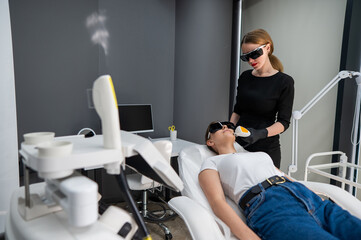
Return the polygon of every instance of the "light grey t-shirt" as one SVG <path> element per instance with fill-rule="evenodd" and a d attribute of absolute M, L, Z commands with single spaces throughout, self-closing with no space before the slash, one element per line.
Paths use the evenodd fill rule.
<path fill-rule="evenodd" d="M 276 175 L 283 176 L 284 174 L 274 166 L 273 162 L 269 155 L 263 152 L 249 152 L 243 153 L 224 154 L 211 157 L 205 160 L 202 164 L 200 172 L 206 169 L 212 169 L 218 171 L 223 189 L 225 194 L 236 203 L 238 203 L 241 197 L 248 189 L 270 177 Z"/>

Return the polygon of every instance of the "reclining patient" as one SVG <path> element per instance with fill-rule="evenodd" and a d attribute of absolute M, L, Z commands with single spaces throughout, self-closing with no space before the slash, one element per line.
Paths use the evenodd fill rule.
<path fill-rule="evenodd" d="M 329 239 L 361 239 L 361 220 L 355 217 L 335 204 L 328 200 L 323 200 L 313 192 L 300 183 L 289 180 L 284 173 L 275 167 L 271 159 L 267 154 L 262 152 L 246 153 L 237 153 L 234 147 L 235 137 L 232 123 L 213 122 L 208 127 L 206 133 L 206 143 L 208 147 L 219 155 L 208 158 L 203 163 L 198 178 L 201 187 L 207 198 L 214 213 L 229 226 L 233 234 L 240 239 L 290 239 L 294 240 L 303 239 Z M 233 209 L 226 202 L 225 195 L 232 199 L 243 211 L 246 217 L 247 226 Z"/>

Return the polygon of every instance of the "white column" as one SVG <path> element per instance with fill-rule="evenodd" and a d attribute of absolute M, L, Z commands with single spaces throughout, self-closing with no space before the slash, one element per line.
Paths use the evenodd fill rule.
<path fill-rule="evenodd" d="M 6 216 L 10 203 L 10 196 L 15 189 L 19 187 L 19 179 L 18 161 L 17 130 L 16 115 L 15 92 L 14 72 L 13 59 L 11 29 L 9 9 L 9 5 L 8 0 L 0 0 L 0 64 L 0 145 L 0 224 L 0 233 L 4 231 Z"/>

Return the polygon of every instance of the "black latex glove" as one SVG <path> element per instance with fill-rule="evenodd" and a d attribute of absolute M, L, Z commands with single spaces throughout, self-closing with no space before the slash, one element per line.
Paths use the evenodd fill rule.
<path fill-rule="evenodd" d="M 251 133 L 250 136 L 246 137 L 242 137 L 242 140 L 248 144 L 243 147 L 246 147 L 256 142 L 261 139 L 266 138 L 268 135 L 268 130 L 264 128 L 265 129 L 259 129 L 247 128 L 247 130 Z"/>

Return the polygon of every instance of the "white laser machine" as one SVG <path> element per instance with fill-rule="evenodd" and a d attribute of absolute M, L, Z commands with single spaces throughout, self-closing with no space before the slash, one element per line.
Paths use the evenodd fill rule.
<path fill-rule="evenodd" d="M 101 119 L 103 135 L 99 135 L 89 138 L 78 136 L 54 137 L 54 133 L 33 133 L 24 135 L 25 141 L 21 144 L 20 155 L 24 165 L 24 186 L 13 193 L 10 209 L 5 228 L 5 238 L 11 240 L 32 239 L 36 240 L 49 239 L 55 240 L 78 239 L 127 239 L 131 239 L 137 234 L 143 239 L 149 240 L 151 238 L 130 194 L 123 172 L 126 158 L 139 154 L 144 160 L 146 165 L 162 179 L 164 184 L 178 191 L 183 190 L 183 183 L 168 162 L 163 157 L 161 148 L 156 148 L 148 139 L 120 130 L 117 103 L 112 81 L 110 76 L 106 75 L 98 78 L 93 84 L 93 97 L 95 108 Z M 123 194 L 132 211 L 132 216 L 120 208 L 111 206 L 99 217 L 98 210 L 98 187 L 96 183 L 84 176 L 77 174 L 76 169 L 93 168 L 103 166 L 108 173 L 116 176 Z M 29 169 L 36 171 L 46 182 L 29 185 Z M 169 149 L 170 142 L 165 143 L 164 149 Z"/>

